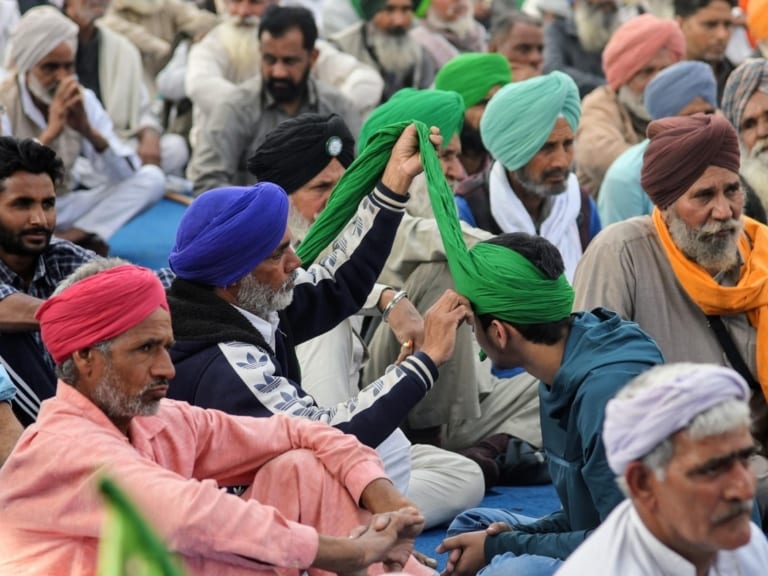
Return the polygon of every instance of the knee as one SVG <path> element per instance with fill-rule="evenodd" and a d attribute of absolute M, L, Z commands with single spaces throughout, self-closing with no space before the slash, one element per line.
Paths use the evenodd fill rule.
<path fill-rule="evenodd" d="M 498 509 L 477 507 L 479 508 L 472 508 L 461 513 L 456 516 L 447 529 L 447 535 L 452 536 L 463 533 L 472 531 L 483 530 L 496 520 L 495 516 L 499 513 Z"/>
<path fill-rule="evenodd" d="M 160 167 L 153 165 L 143 165 L 135 174 L 132 179 L 131 188 L 135 194 L 137 188 L 143 192 L 142 197 L 147 203 L 153 203 L 160 200 L 163 196 L 165 191 L 165 175 Z"/>

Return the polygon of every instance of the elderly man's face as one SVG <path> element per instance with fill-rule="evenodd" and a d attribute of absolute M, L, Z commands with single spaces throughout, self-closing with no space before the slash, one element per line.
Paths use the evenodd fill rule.
<path fill-rule="evenodd" d="M 295 191 L 290 194 L 289 199 L 291 205 L 309 224 L 313 223 L 325 207 L 332 191 L 346 170 L 337 158 L 332 158 L 328 165 L 311 180 Z"/>
<path fill-rule="evenodd" d="M 686 18 L 677 17 L 678 22 L 686 40 L 686 46 L 687 58 L 693 60 L 700 60 L 708 62 L 718 62 L 722 60 L 732 32 L 732 15 L 731 6 L 726 0 L 714 0 L 709 4 Z"/>
<path fill-rule="evenodd" d="M 79 376 L 75 386 L 110 418 L 121 429 L 127 426 L 131 419 L 136 416 L 151 415 L 157 412 L 160 400 L 166 396 L 169 380 L 176 374 L 168 351 L 173 341 L 170 313 L 159 307 L 140 323 L 114 339 L 109 351 L 105 353 L 93 348 L 75 353 L 75 361 L 78 368 Z"/>
<path fill-rule="evenodd" d="M 660 480 L 652 474 L 649 479 L 649 489 L 652 494 L 649 512 L 655 535 L 666 545 L 689 560 L 703 560 L 720 550 L 733 550 L 748 543 L 751 537 L 750 516 L 756 481 L 749 463 L 754 443 L 747 426 L 727 433 L 692 440 L 686 431 L 673 436 L 674 454 L 666 470 L 664 480 Z"/>
<path fill-rule="evenodd" d="M 521 22 L 514 25 L 507 36 L 496 44 L 489 45 L 489 52 L 497 52 L 505 56 L 510 63 L 512 75 L 512 81 L 519 82 L 542 74 L 544 41 L 542 28 L 532 24 Z"/>
<path fill-rule="evenodd" d="M 303 34 L 299 28 L 290 28 L 282 36 L 274 37 L 266 30 L 261 34 L 260 41 L 262 56 L 262 62 L 261 69 L 266 89 L 277 103 L 291 103 L 301 98 L 306 88 L 311 67 L 317 56 L 316 50 L 308 50 L 304 48 Z"/>
<path fill-rule="evenodd" d="M 627 86 L 634 94 L 642 95 L 648 83 L 661 71 L 674 63 L 672 56 L 666 48 L 662 48 L 650 59 L 649 59 L 645 66 L 628 81 Z"/>
<path fill-rule="evenodd" d="M 372 20 L 373 25 L 380 30 L 394 36 L 401 36 L 405 34 L 412 25 L 413 11 L 413 5 L 411 0 L 387 0 L 385 6 L 375 14 Z"/>
<path fill-rule="evenodd" d="M 46 105 L 50 105 L 60 82 L 66 78 L 73 75 L 75 71 L 75 55 L 70 46 L 65 43 L 61 43 L 44 57 L 27 72 L 26 79 L 27 86 L 33 97 Z"/>
<path fill-rule="evenodd" d="M 54 185 L 48 174 L 35 174 L 19 171 L 0 182 L 0 258 L 7 261 L 9 256 L 35 256 L 44 252 L 48 246 L 55 227 L 56 219 L 55 205 L 56 199 Z"/>
<path fill-rule="evenodd" d="M 462 180 L 467 176 L 463 166 L 460 161 L 461 147 L 460 137 L 457 132 L 452 137 L 446 146 L 440 151 L 439 156 L 443 173 L 452 189 Z"/>
<path fill-rule="evenodd" d="M 768 94 L 758 90 L 748 100 L 743 113 L 741 121 L 741 125 L 737 127 L 739 131 L 741 142 L 747 153 L 753 156 L 758 156 L 762 159 L 764 164 L 768 166 Z"/>
<path fill-rule="evenodd" d="M 257 25 L 261 16 L 269 6 L 277 3 L 277 0 L 228 0 L 227 5 L 227 9 L 230 20 L 240 26 L 253 27 Z"/>
<path fill-rule="evenodd" d="M 451 22 L 456 20 L 469 12 L 470 5 L 467 0 L 432 0 L 429 6 L 429 10 L 442 20 L 447 22 Z"/>
<path fill-rule="evenodd" d="M 696 181 L 692 187 L 663 212 L 671 237 L 686 256 L 712 273 L 728 270 L 738 263 L 738 239 L 743 227 L 741 220 L 745 199 L 738 174 L 718 166 L 709 166 L 702 176 Z"/>
<path fill-rule="evenodd" d="M 522 168 L 514 172 L 515 177 L 525 188 L 527 192 L 544 197 L 563 193 L 567 188 L 567 182 L 570 174 L 574 151 L 573 147 L 574 133 L 567 121 L 563 118 L 558 118 L 549 137 L 538 153 Z"/>

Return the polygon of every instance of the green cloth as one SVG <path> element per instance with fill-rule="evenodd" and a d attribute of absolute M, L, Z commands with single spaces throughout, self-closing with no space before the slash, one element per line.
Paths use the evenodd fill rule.
<path fill-rule="evenodd" d="M 465 110 L 481 102 L 489 91 L 496 86 L 505 86 L 512 81 L 509 62 L 503 55 L 496 53 L 465 53 L 455 57 L 445 64 L 438 73 L 435 79 L 435 89 L 453 91 L 459 93 L 464 100 Z"/>
<path fill-rule="evenodd" d="M 141 517 L 139 513 L 121 490 L 109 478 L 102 478 L 99 483 L 99 489 L 107 503 L 107 513 L 99 544 L 98 576 L 183 576 L 185 573 L 178 562 L 168 551 L 158 537 Z"/>
<path fill-rule="evenodd" d="M 564 275 L 554 281 L 543 278 L 541 273 L 520 254 L 502 246 L 480 243 L 468 252 L 462 233 L 452 192 L 443 174 L 439 158 L 429 139 L 429 129 L 426 124 L 417 121 L 419 145 L 431 203 L 443 242 L 450 270 L 458 292 L 468 298 L 478 314 L 489 313 L 509 322 L 524 324 L 534 324 L 560 320 L 570 315 L 574 294 Z M 327 206 L 312 226 L 306 238 L 299 246 L 297 252 L 305 267 L 316 259 L 320 252 L 334 240 L 354 214 L 359 203 L 381 178 L 395 142 L 409 122 L 401 122 L 380 128 L 370 139 L 369 143 L 340 180 L 330 197 Z"/>
<path fill-rule="evenodd" d="M 374 133 L 387 126 L 402 122 L 409 122 L 418 121 L 430 126 L 437 126 L 443 138 L 443 145 L 447 146 L 453 135 L 460 132 L 463 124 L 464 114 L 464 106 L 460 95 L 455 92 L 440 90 L 420 90 L 412 88 L 404 88 L 395 93 L 387 102 L 375 108 L 361 128 L 358 140 L 358 152 L 364 151 Z"/>
<path fill-rule="evenodd" d="M 578 89 L 574 81 L 567 75 L 557 70 L 546 75 L 507 85 L 497 92 L 488 104 L 480 122 L 480 132 L 484 147 L 508 170 L 513 171 L 525 166 L 539 151 L 548 139 L 558 117 L 563 116 L 575 134 L 581 117 L 581 109 Z"/>

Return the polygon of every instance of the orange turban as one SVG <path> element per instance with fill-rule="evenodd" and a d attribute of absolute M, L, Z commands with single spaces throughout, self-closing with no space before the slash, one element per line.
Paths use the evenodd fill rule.
<path fill-rule="evenodd" d="M 747 11 L 747 26 L 750 34 L 754 37 L 757 42 L 765 41 L 768 37 L 768 0 L 749 0 Z"/>
<path fill-rule="evenodd" d="M 57 364 L 61 363 L 77 351 L 114 338 L 140 323 L 159 307 L 169 311 L 164 288 L 154 273 L 147 269 L 132 265 L 122 265 L 88 277 L 73 284 L 59 294 L 48 299 L 38 310 L 35 317 L 39 322 L 43 341 Z"/>
<path fill-rule="evenodd" d="M 677 23 L 672 20 L 659 18 L 650 14 L 645 14 L 632 18 L 617 29 L 611 37 L 603 52 L 603 67 L 608 84 L 615 91 L 627 83 L 663 48 L 667 49 L 674 63 L 680 61 L 685 53 L 685 38 Z"/>
<path fill-rule="evenodd" d="M 692 116 L 665 118 L 651 122 L 647 131 L 650 142 L 643 156 L 643 163 L 641 173 L 641 185 L 656 206 L 663 210 L 672 204 L 689 189 L 703 174 L 709 166 L 719 166 L 738 174 L 740 166 L 740 152 L 737 134 L 732 126 L 724 117 L 717 115 L 708 115 L 699 113 Z"/>

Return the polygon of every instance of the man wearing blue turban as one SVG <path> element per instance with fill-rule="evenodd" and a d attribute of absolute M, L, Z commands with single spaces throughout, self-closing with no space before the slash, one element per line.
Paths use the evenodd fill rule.
<path fill-rule="evenodd" d="M 288 227 L 289 201 L 283 188 L 267 181 L 248 187 L 229 187 L 206 191 L 190 205 L 180 224 L 169 264 L 177 276 L 168 293 L 176 341 L 170 353 L 177 372 L 170 384 L 169 396 L 208 408 L 220 409 L 232 414 L 267 417 L 278 413 L 325 422 L 355 436 L 363 443 L 376 449 L 394 433 L 411 408 L 431 389 L 438 374 L 437 368 L 452 355 L 459 312 L 459 301 L 443 305 L 426 321 L 421 349 L 350 399 L 324 408 L 303 390 L 295 346 L 327 331 L 362 308 L 388 256 L 405 207 L 411 181 L 421 170 L 415 126 L 409 126 L 394 146 L 389 161 L 373 192 L 361 200 L 356 213 L 333 244 L 331 253 L 305 270 L 291 244 L 291 233 Z M 340 181 L 330 199 L 339 193 L 368 167 L 355 162 Z M 394 466 L 410 466 L 409 457 L 403 465 L 401 453 L 379 450 L 390 475 Z M 481 470 L 466 460 L 478 478 L 464 488 L 475 486 L 477 503 L 482 497 Z M 326 144 L 330 152 L 343 144 L 331 135 L 323 144 L 321 156 L 327 163 Z M 307 150 L 303 161 L 312 166 L 312 150 Z M 384 313 L 385 317 L 398 302 L 393 297 Z M 315 223 L 322 228 L 323 216 Z"/>
<path fill-rule="evenodd" d="M 460 218 L 472 225 L 497 234 L 504 232 L 524 232 L 545 237 L 559 249 L 565 263 L 567 279 L 572 279 L 578 261 L 587 244 L 601 228 L 594 203 L 580 188 L 577 178 L 571 171 L 574 135 L 579 123 L 581 112 L 578 90 L 573 80 L 565 74 L 557 72 L 505 86 L 490 100 L 479 126 L 483 143 L 495 160 L 488 170 L 464 182 L 456 191 Z"/>

